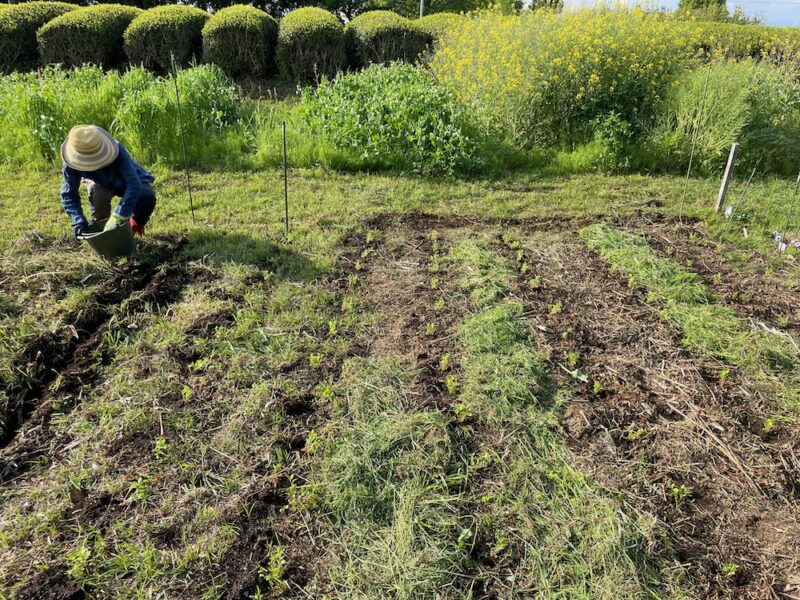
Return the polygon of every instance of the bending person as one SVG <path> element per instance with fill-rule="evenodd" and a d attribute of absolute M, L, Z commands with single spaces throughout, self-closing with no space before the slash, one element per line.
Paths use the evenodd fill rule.
<path fill-rule="evenodd" d="M 72 128 L 61 147 L 63 181 L 61 191 L 61 204 L 72 223 L 73 234 L 76 238 L 88 225 L 81 204 L 79 192 L 80 181 L 83 181 L 87 189 L 91 221 L 108 219 L 104 231 L 129 223 L 135 235 L 144 235 L 144 229 L 155 207 L 156 197 L 151 185 L 155 179 L 131 158 L 124 146 L 113 138 L 105 129 L 92 125 L 79 125 Z M 112 214 L 111 199 L 116 196 L 121 198 Z"/>

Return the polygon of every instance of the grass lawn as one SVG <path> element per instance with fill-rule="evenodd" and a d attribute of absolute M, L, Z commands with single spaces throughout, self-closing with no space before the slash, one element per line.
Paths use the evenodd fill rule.
<path fill-rule="evenodd" d="M 719 182 L 668 177 L 516 173 L 498 180 L 425 179 L 386 174 L 347 174 L 319 169 L 293 169 L 289 173 L 290 234 L 284 235 L 282 182 L 279 170 L 193 172 L 196 224 L 192 221 L 183 173 L 157 169 L 158 207 L 135 261 L 107 264 L 73 241 L 58 201 L 59 172 L 0 170 L 0 419 L 0 598 L 80 597 L 273 598 L 759 598 L 800 591 L 800 536 L 798 440 L 800 415 L 798 269 L 795 250 L 778 255 L 771 232 L 785 229 L 792 182 L 769 179 L 731 190 L 737 217 L 729 222 L 711 211 Z"/>

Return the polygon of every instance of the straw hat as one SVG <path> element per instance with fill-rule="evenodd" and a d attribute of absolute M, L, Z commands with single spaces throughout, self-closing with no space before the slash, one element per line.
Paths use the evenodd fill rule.
<path fill-rule="evenodd" d="M 98 126 L 90 125 L 77 125 L 71 129 L 66 139 L 61 146 L 61 155 L 63 160 L 68 166 L 80 171 L 95 171 L 110 165 L 117 157 L 119 153 L 119 146 L 112 136 L 104 129 Z"/>

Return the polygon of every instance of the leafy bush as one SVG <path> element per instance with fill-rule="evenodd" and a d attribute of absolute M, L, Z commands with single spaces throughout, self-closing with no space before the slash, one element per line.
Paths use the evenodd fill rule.
<path fill-rule="evenodd" d="M 134 18 L 144 11 L 140 9 L 116 4 L 102 4 L 82 8 L 68 12 L 52 20 L 39 29 L 37 36 L 41 57 L 45 63 L 61 63 L 72 66 L 79 66 L 85 63 L 90 63 L 110 67 L 116 66 L 124 62 L 126 57 L 122 49 L 124 32 Z"/>
<path fill-rule="evenodd" d="M 133 20 L 124 35 L 125 52 L 133 65 L 141 65 L 152 70 L 168 71 L 170 67 L 170 52 L 174 52 L 176 62 L 180 65 L 189 65 L 193 58 L 202 56 L 202 30 L 210 15 L 204 11 L 193 7 L 180 5 L 170 5 L 157 7 L 146 11 Z"/>
<path fill-rule="evenodd" d="M 204 60 L 218 65 L 229 75 L 234 76 L 243 74 L 258 75 L 266 73 L 273 65 L 278 31 L 278 22 L 266 13 L 251 6 L 235 5 L 221 10 L 209 19 L 202 31 Z"/>
<path fill-rule="evenodd" d="M 372 11 L 362 14 L 351 21 L 345 28 L 354 66 L 364 66 L 372 63 L 383 64 L 398 60 L 413 62 L 431 41 L 430 36 L 417 27 L 413 22 L 390 11 Z"/>
<path fill-rule="evenodd" d="M 238 109 L 234 88 L 220 68 L 214 65 L 203 65 L 192 69 L 180 71 L 178 76 L 184 132 L 187 151 L 192 162 L 202 162 L 224 154 L 224 150 L 220 150 L 227 142 L 224 135 L 226 128 L 237 123 Z M 159 78 L 146 88 L 126 93 L 117 108 L 114 131 L 119 134 L 133 154 L 143 160 L 153 162 L 160 159 L 171 164 L 181 164 L 180 124 L 173 81 L 168 78 Z"/>
<path fill-rule="evenodd" d="M 743 148 L 741 163 L 758 163 L 759 170 L 792 173 L 800 162 L 800 86 L 785 71 L 766 62 L 719 60 L 686 73 L 674 82 L 662 110 L 658 125 L 650 141 L 657 147 L 656 154 L 676 166 L 685 167 L 694 146 L 696 165 L 707 171 L 717 172 L 724 164 L 732 143 L 739 142 Z"/>
<path fill-rule="evenodd" d="M 279 69 L 286 78 L 295 81 L 305 81 L 318 80 L 325 76 L 334 76 L 346 66 L 346 43 L 342 23 L 331 13 L 322 9 L 311 7 L 305 7 L 290 12 L 281 20 L 278 37 L 277 58 Z"/>
<path fill-rule="evenodd" d="M 36 33 L 39 28 L 52 19 L 77 8 L 76 6 L 60 2 L 45 2 L 36 1 L 23 4 L 15 5 L 0 13 L 0 71 L 9 72 L 16 70 L 22 71 L 38 66 L 39 60 Z"/>
<path fill-rule="evenodd" d="M 566 146 L 587 141 L 593 137 L 592 120 L 612 112 L 638 129 L 648 121 L 652 109 L 665 94 L 673 78 L 686 67 L 694 53 L 692 41 L 683 26 L 636 8 L 615 10 L 583 10 L 560 15 L 542 10 L 518 16 L 489 12 L 467 20 L 443 39 L 430 64 L 436 78 L 482 115 L 487 123 L 496 124 L 521 146 Z"/>
<path fill-rule="evenodd" d="M 475 166 L 478 142 L 468 126 L 470 119 L 452 93 L 438 86 L 429 74 L 410 65 L 395 62 L 390 67 L 374 65 L 361 72 L 341 76 L 332 81 L 324 81 L 316 90 L 306 89 L 303 93 L 306 117 L 312 128 L 319 131 L 337 147 L 367 158 L 371 157 L 396 166 L 406 166 L 419 173 L 450 173 Z"/>
<path fill-rule="evenodd" d="M 463 15 L 452 13 L 437 13 L 422 17 L 415 22 L 417 27 L 429 35 L 432 40 L 437 40 L 444 36 L 450 30 L 462 26 L 466 19 Z"/>

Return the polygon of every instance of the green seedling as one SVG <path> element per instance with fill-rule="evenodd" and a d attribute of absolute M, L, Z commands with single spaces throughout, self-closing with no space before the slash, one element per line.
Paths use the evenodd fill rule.
<path fill-rule="evenodd" d="M 363 267 L 361 262 L 360 260 L 356 260 L 354 264 L 354 269 L 357 271 L 361 271 Z"/>
<path fill-rule="evenodd" d="M 129 487 L 130 491 L 134 493 L 135 497 L 142 502 L 146 502 L 150 496 L 151 492 L 150 488 L 151 486 L 151 481 L 149 478 L 139 477 L 136 481 L 132 482 Z"/>
<path fill-rule="evenodd" d="M 280 592 L 288 589 L 288 584 L 284 579 L 288 561 L 285 555 L 283 546 L 276 546 L 270 551 L 267 568 L 260 567 L 260 574 L 263 579 L 269 586 L 272 591 L 276 592 Z"/>
<path fill-rule="evenodd" d="M 67 564 L 69 565 L 67 569 L 67 575 L 74 580 L 81 581 L 85 579 L 87 575 L 87 569 L 91 555 L 91 550 L 86 542 L 82 542 L 78 547 L 68 553 L 65 558 Z"/>
<path fill-rule="evenodd" d="M 576 367 L 578 363 L 580 358 L 579 353 L 573 351 L 567 352 L 566 358 L 567 362 L 570 367 Z"/>
<path fill-rule="evenodd" d="M 460 387 L 459 384 L 458 378 L 454 375 L 446 377 L 444 382 L 447 390 L 450 395 L 456 395 Z"/>
<path fill-rule="evenodd" d="M 165 457 L 169 453 L 170 447 L 168 443 L 165 438 L 161 437 L 155 440 L 153 450 L 153 454 L 156 459 L 160 459 Z"/>
<path fill-rule="evenodd" d="M 428 336 L 431 336 L 435 334 L 437 329 L 435 323 L 430 322 L 426 324 L 425 331 Z"/>
<path fill-rule="evenodd" d="M 430 288 L 433 289 L 437 289 L 439 286 L 439 282 L 440 284 L 439 278 L 434 276 L 435 277 L 431 277 L 430 282 Z"/>
<path fill-rule="evenodd" d="M 190 402 L 193 396 L 193 392 L 191 388 L 187 385 L 183 385 L 181 390 L 181 394 L 182 400 L 186 403 Z"/>
<path fill-rule="evenodd" d="M 769 417 L 764 420 L 763 425 L 763 429 L 764 433 L 769 434 L 775 432 L 779 428 L 780 424 L 778 419 L 774 417 Z"/>
<path fill-rule="evenodd" d="M 319 433 L 316 429 L 312 429 L 307 436 L 306 439 L 304 448 L 306 453 L 313 453 L 318 447 L 321 441 L 321 437 Z"/>
<path fill-rule="evenodd" d="M 434 311 L 440 312 L 443 311 L 446 306 L 445 300 L 442 298 L 435 300 L 433 307 Z"/>
<path fill-rule="evenodd" d="M 359 276 L 355 274 L 352 274 L 348 276 L 348 285 L 351 289 L 352 288 L 356 287 L 360 281 L 360 280 Z"/>
<path fill-rule="evenodd" d="M 467 404 L 460 402 L 453 407 L 454 412 L 458 420 L 462 422 L 472 416 L 472 413 Z"/>
<path fill-rule="evenodd" d="M 530 269 L 530 268 L 527 262 L 523 262 L 520 268 L 520 271 L 522 275 L 527 274 Z"/>
<path fill-rule="evenodd" d="M 449 354 L 445 354 L 441 356 L 439 363 L 439 370 L 441 371 L 445 371 L 449 368 L 450 364 L 450 359 Z"/>
<path fill-rule="evenodd" d="M 320 398 L 327 401 L 331 401 L 335 399 L 336 395 L 335 388 L 331 384 L 327 383 L 322 386 L 320 393 Z"/>
<path fill-rule="evenodd" d="M 727 577 L 735 577 L 739 570 L 739 565 L 735 563 L 730 562 L 726 562 L 721 565 L 720 570 L 723 575 Z"/>
<path fill-rule="evenodd" d="M 360 258 L 365 259 L 372 255 L 374 253 L 374 249 L 370 248 L 365 248 L 361 253 Z"/>
<path fill-rule="evenodd" d="M 589 379 L 586 374 L 577 369 L 572 370 L 568 369 L 562 365 L 560 365 L 572 378 L 580 382 L 584 383 L 588 383 Z"/>
<path fill-rule="evenodd" d="M 604 386 L 603 385 L 599 380 L 595 380 L 593 383 L 592 390 L 593 394 L 598 395 L 604 390 Z"/>
<path fill-rule="evenodd" d="M 519 264 L 523 261 L 524 257 L 524 251 L 523 249 L 519 249 L 516 253 L 516 260 Z"/>
<path fill-rule="evenodd" d="M 561 301 L 559 301 L 554 304 L 550 306 L 550 314 L 552 315 L 556 315 L 561 313 L 563 308 Z"/>
<path fill-rule="evenodd" d="M 528 280 L 527 285 L 528 289 L 539 289 L 541 286 L 541 279 L 540 275 L 536 275 L 536 276 Z"/>
<path fill-rule="evenodd" d="M 338 328 L 337 323 L 335 320 L 329 320 L 328 323 L 328 333 L 329 337 L 334 337 L 336 336 L 338 332 Z"/>
<path fill-rule="evenodd" d="M 625 436 L 627 440 L 632 442 L 638 440 L 645 435 L 645 429 L 640 427 L 638 428 L 631 428 L 626 431 Z"/>
<path fill-rule="evenodd" d="M 309 363 L 312 368 L 316 369 L 320 367 L 322 363 L 322 355 L 317 353 L 318 354 L 309 354 Z"/>
<path fill-rule="evenodd" d="M 502 554 L 509 546 L 509 539 L 503 536 L 499 536 L 496 540 L 493 546 L 490 551 L 490 556 L 496 558 Z"/>
<path fill-rule="evenodd" d="M 730 369 L 726 368 L 726 369 L 721 370 L 719 376 L 719 384 L 721 385 L 725 385 L 730 374 Z"/>
<path fill-rule="evenodd" d="M 464 550 L 472 545 L 472 541 L 474 536 L 472 530 L 467 528 L 463 528 L 460 533 L 457 543 L 459 550 Z"/>
<path fill-rule="evenodd" d="M 667 486 L 668 492 L 675 502 L 676 506 L 682 503 L 683 501 L 692 497 L 692 490 L 685 485 L 684 484 L 678 485 L 673 482 L 669 482 Z"/>

